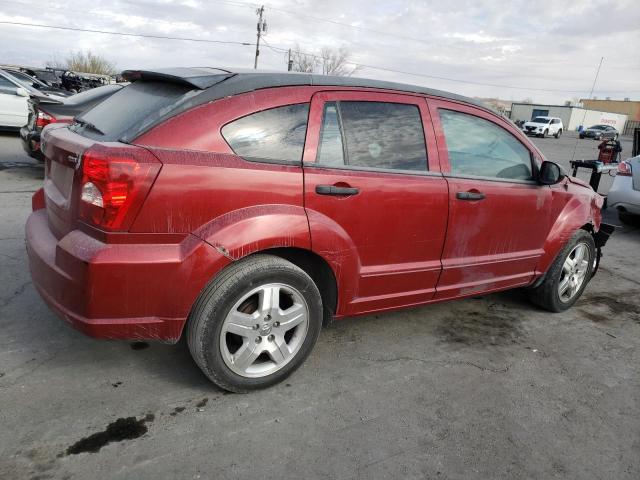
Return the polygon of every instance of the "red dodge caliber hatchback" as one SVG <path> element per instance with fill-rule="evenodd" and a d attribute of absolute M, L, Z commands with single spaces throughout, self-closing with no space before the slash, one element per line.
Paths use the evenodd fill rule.
<path fill-rule="evenodd" d="M 564 176 L 513 124 L 470 99 L 421 87 L 351 78 L 204 69 L 171 69 L 124 72 L 132 83 L 77 118 L 73 124 L 46 127 L 41 140 L 47 166 L 44 187 L 33 196 L 33 211 L 25 228 L 32 279 L 43 298 L 68 323 L 90 336 L 113 339 L 150 339 L 176 343 L 184 331 L 196 363 L 213 382 L 228 390 L 242 392 L 273 385 L 293 372 L 311 352 L 323 323 L 338 318 L 435 302 L 519 287 L 528 287 L 534 303 L 555 312 L 567 309 L 578 299 L 597 267 L 601 249 L 612 229 L 601 223 L 602 198 L 583 182 Z"/>

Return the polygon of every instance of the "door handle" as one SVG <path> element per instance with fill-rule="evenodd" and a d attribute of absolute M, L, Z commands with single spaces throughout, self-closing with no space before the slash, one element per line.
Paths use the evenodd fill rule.
<path fill-rule="evenodd" d="M 466 192 L 457 192 L 456 197 L 457 199 L 462 200 L 466 200 L 475 201 L 482 200 L 486 197 L 483 193 L 474 191 L 468 191 Z"/>
<path fill-rule="evenodd" d="M 315 189 L 316 193 L 320 195 L 343 196 L 348 196 L 355 195 L 359 193 L 359 189 L 354 187 L 346 187 L 330 185 L 317 185 Z"/>

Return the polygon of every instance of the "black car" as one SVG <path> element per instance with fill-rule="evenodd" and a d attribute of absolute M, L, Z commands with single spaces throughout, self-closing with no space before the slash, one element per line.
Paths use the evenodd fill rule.
<path fill-rule="evenodd" d="M 589 138 L 593 138 L 597 140 L 608 139 L 615 139 L 618 137 L 619 133 L 615 128 L 609 125 L 595 125 L 581 131 L 579 135 L 580 139 Z"/>
<path fill-rule="evenodd" d="M 43 97 L 31 97 L 28 101 L 29 112 L 27 124 L 19 130 L 24 150 L 32 157 L 43 162 L 43 157 L 40 147 L 40 133 L 45 126 L 51 123 L 71 123 L 76 116 L 101 102 L 128 84 L 124 83 L 107 85 L 82 92 L 58 101 Z"/>

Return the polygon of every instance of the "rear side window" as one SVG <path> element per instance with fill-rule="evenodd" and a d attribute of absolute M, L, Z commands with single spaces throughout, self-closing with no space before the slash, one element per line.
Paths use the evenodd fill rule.
<path fill-rule="evenodd" d="M 509 132 L 490 121 L 468 114 L 447 110 L 439 110 L 440 117 L 445 138 L 452 174 L 509 179 L 526 180 L 532 180 L 532 163 L 530 151 Z"/>
<path fill-rule="evenodd" d="M 126 134 L 132 136 L 132 131 L 141 132 L 176 107 L 184 99 L 188 97 L 192 87 L 173 83 L 137 81 L 128 86 L 122 88 L 104 101 L 77 117 L 80 124 L 73 126 L 74 131 L 84 136 L 102 141 L 117 141 Z"/>
<path fill-rule="evenodd" d="M 309 108 L 309 104 L 305 103 L 274 108 L 258 112 L 238 119 L 224 126 L 221 130 L 222 136 L 236 154 L 250 160 L 282 161 L 301 162 L 306 132 Z"/>
<path fill-rule="evenodd" d="M 342 101 L 325 105 L 325 109 L 317 159 L 318 164 L 333 166 L 340 165 L 363 168 L 412 171 L 427 171 L 427 157 L 424 132 L 419 109 L 416 105 L 380 102 Z"/>

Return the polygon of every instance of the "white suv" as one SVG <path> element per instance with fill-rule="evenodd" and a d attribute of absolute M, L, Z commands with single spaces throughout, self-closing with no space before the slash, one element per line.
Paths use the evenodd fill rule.
<path fill-rule="evenodd" d="M 557 117 L 538 116 L 532 119 L 531 121 L 524 123 L 523 128 L 524 133 L 528 135 L 535 135 L 543 138 L 548 135 L 552 135 L 556 138 L 560 137 L 563 131 L 563 124 L 561 119 Z"/>

